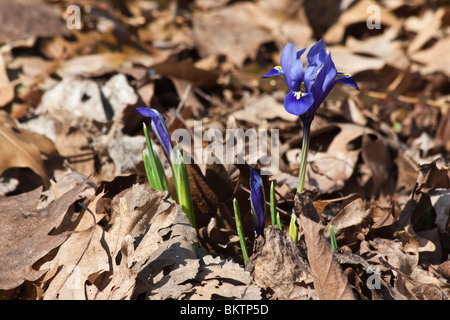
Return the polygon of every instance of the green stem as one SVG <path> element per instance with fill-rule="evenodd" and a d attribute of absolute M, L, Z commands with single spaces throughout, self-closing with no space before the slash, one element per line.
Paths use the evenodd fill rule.
<path fill-rule="evenodd" d="M 297 193 L 301 193 L 303 191 L 306 172 L 306 168 L 308 152 L 309 148 L 310 136 L 310 124 L 304 124 L 303 127 L 303 138 L 301 156 L 300 167 L 298 184 L 297 189 Z"/>
<path fill-rule="evenodd" d="M 303 126 L 303 136 L 300 165 L 299 176 L 297 189 L 297 193 L 301 193 L 304 189 L 304 184 L 306 172 L 307 158 L 309 148 L 310 136 L 310 123 L 306 123 L 306 125 L 304 121 Z M 298 229 L 295 223 L 295 216 L 294 213 L 291 217 L 289 228 L 289 233 L 294 241 L 296 244 L 298 240 Z"/>

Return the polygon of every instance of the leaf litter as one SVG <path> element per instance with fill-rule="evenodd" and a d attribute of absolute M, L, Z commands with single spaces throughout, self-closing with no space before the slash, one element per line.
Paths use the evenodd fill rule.
<path fill-rule="evenodd" d="M 35 0 L 31 5 L 5 0 L 2 19 L 0 70 L 0 216 L 0 259 L 0 295 L 1 299 L 94 300 L 144 299 L 210 300 L 219 299 L 252 300 L 283 299 L 448 300 L 450 294 L 449 257 L 450 253 L 449 94 L 446 55 L 448 44 L 448 10 L 440 0 L 432 4 L 425 1 L 348 1 L 338 6 L 331 0 L 293 4 L 288 1 L 125 1 L 120 5 L 107 1 L 82 6 L 82 29 L 72 31 L 65 26 L 68 2 Z M 192 129 L 195 121 L 202 121 L 202 132 L 215 127 L 225 136 L 226 129 L 279 129 L 279 170 L 263 177 L 266 189 L 273 180 L 283 230 L 267 225 L 262 236 L 254 236 L 249 201 L 249 166 L 261 168 L 250 155 L 243 164 L 190 164 L 188 168 L 198 230 L 193 230 L 180 206 L 165 193 L 149 189 L 141 156 L 145 141 L 141 129 L 143 120 L 135 110 L 138 106 L 154 107 L 163 113 L 172 132 L 178 128 Z M 264 80 L 260 77 L 279 60 L 281 48 L 290 41 L 300 50 L 321 38 L 325 40 L 339 69 L 350 71 L 362 89 L 356 94 L 339 86 L 319 109 L 312 130 L 304 193 L 296 194 L 300 150 L 302 139 L 300 121 L 283 110 L 284 91 L 281 80 Z M 252 254 L 245 267 L 233 215 L 232 198 L 238 199 L 242 213 L 246 245 Z M 369 6 L 379 7 L 381 28 L 367 28 Z M 297 246 L 286 232 L 293 212 L 300 237 Z M 332 252 L 328 224 L 333 226 L 339 248 Z M 10 17 L 30 22 L 19 29 Z M 35 20 L 35 9 L 46 23 Z M 163 155 L 155 142 L 155 153 Z"/>

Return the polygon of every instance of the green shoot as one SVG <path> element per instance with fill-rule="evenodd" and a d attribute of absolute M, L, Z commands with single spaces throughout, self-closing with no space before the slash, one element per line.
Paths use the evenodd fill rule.
<path fill-rule="evenodd" d="M 192 226 L 196 229 L 196 224 L 191 194 L 188 175 L 186 165 L 184 161 L 183 153 L 181 147 L 177 146 L 172 149 L 171 154 L 172 172 L 178 200 L 179 204 L 183 210 L 186 214 Z"/>
<path fill-rule="evenodd" d="M 148 157 L 144 149 L 143 156 L 145 169 L 148 180 L 151 187 L 156 190 L 167 190 L 170 192 L 169 184 L 162 165 L 160 159 L 155 155 L 150 137 L 149 136 L 147 127 L 145 123 L 143 123 L 143 129 L 146 141 Z"/>
<path fill-rule="evenodd" d="M 282 230 L 282 228 L 280 216 L 279 212 L 277 212 L 276 219 L 276 223 L 279 230 Z"/>
<path fill-rule="evenodd" d="M 271 221 L 272 225 L 275 225 L 276 223 L 276 200 L 274 192 L 274 183 L 272 180 L 270 187 L 270 205 Z"/>
<path fill-rule="evenodd" d="M 274 190 L 274 183 L 272 180 L 270 188 L 270 207 L 271 219 L 272 225 L 277 225 L 278 229 L 281 230 L 282 230 L 281 221 L 279 213 L 276 209 L 276 200 Z"/>
<path fill-rule="evenodd" d="M 146 175 L 148 179 L 150 187 L 156 190 L 158 187 L 157 183 L 155 181 L 154 175 L 152 169 L 149 159 L 145 150 L 143 150 L 143 158 Z"/>
<path fill-rule="evenodd" d="M 298 242 L 298 229 L 296 225 L 295 226 L 296 219 L 296 215 L 293 213 L 292 212 L 289 228 L 289 234 L 293 240 L 296 245 Z"/>
<path fill-rule="evenodd" d="M 186 214 L 193 227 L 196 228 L 195 218 L 186 164 L 185 164 L 182 150 L 180 146 L 174 147 L 171 137 L 164 118 L 157 110 L 149 108 L 140 107 L 135 109 L 145 117 L 150 118 L 152 130 L 157 137 L 165 155 L 171 166 L 178 202 L 182 209 Z M 161 163 L 159 159 L 154 153 L 145 123 L 144 124 L 144 130 L 149 156 L 144 156 L 144 161 L 149 182 L 152 187 L 159 190 L 166 190 L 171 191 Z"/>
<path fill-rule="evenodd" d="M 338 249 L 337 241 L 336 238 L 333 227 L 332 227 L 331 223 L 327 224 L 329 225 L 330 237 L 332 249 L 333 252 Z"/>
<path fill-rule="evenodd" d="M 247 248 L 246 248 L 244 232 L 243 228 L 241 215 L 240 210 L 238 203 L 236 199 L 233 199 L 233 205 L 236 223 L 237 232 L 239 237 L 240 244 L 243 256 L 244 261 L 244 265 L 246 265 L 248 258 Z"/>

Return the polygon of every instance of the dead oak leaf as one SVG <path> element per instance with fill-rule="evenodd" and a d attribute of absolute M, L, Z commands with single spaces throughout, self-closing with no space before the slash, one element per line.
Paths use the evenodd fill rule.
<path fill-rule="evenodd" d="M 7 72 L 5 61 L 5 60 L 1 54 L 0 57 L 0 98 L 1 96 L 0 103 L 0 107 L 4 107 L 5 106 L 14 99 L 15 94 L 14 87 L 10 82 Z"/>
<path fill-rule="evenodd" d="M 331 26 L 323 36 L 324 41 L 329 44 L 334 43 L 339 43 L 344 39 L 346 30 L 350 25 L 360 23 L 373 23 L 373 17 L 368 12 L 368 8 L 376 8 L 379 10 L 380 24 L 394 27 L 392 26 L 397 26 L 400 22 L 398 18 L 388 10 L 379 4 L 379 3 L 372 0 L 363 0 L 358 2 L 340 15 L 339 19 Z"/>
<path fill-rule="evenodd" d="M 51 269 L 47 278 L 50 283 L 44 295 L 44 299 L 95 300 L 109 300 L 130 299 L 134 289 L 138 271 L 130 267 L 131 263 L 139 260 L 141 250 L 139 246 L 134 250 L 136 238 L 142 236 L 148 225 L 152 226 L 146 232 L 154 235 L 152 219 L 155 215 L 161 215 L 160 210 L 168 193 L 152 190 L 147 185 L 135 184 L 113 198 L 111 207 L 112 215 L 108 225 L 104 228 L 96 224 L 92 230 L 93 219 L 88 212 L 84 212 L 85 217 L 81 217 L 82 226 L 78 225 L 77 229 L 61 247 L 54 259 L 49 263 Z M 149 248 L 144 240 L 138 243 L 143 244 L 148 253 Z M 144 254 L 141 258 L 146 262 L 148 255 Z M 91 201 L 98 202 L 100 198 L 96 197 Z M 91 228 L 86 228 L 91 220 Z M 94 212 L 95 217 L 102 216 Z"/>
<path fill-rule="evenodd" d="M 33 264 L 43 257 L 53 249 L 59 246 L 66 240 L 70 233 L 68 232 L 63 232 L 59 234 L 51 235 L 50 232 L 59 225 L 65 216 L 69 208 L 76 200 L 78 196 L 85 188 L 85 183 L 82 183 L 65 194 L 44 208 L 36 209 L 41 193 L 41 188 L 37 189 L 33 191 L 15 196 L 5 198 L 0 200 L 0 241 L 4 244 L 0 248 L 0 255 L 2 259 L 0 266 L 0 289 L 6 290 L 15 288 L 20 285 L 26 280 L 33 281 L 37 279 L 46 272 L 44 270 L 38 271 L 33 268 Z"/>
<path fill-rule="evenodd" d="M 365 206 L 362 199 L 358 198 L 347 205 L 341 210 L 331 219 L 330 223 L 333 227 L 336 236 L 338 237 L 342 234 L 345 235 L 346 243 L 350 243 L 354 241 L 356 236 L 357 232 L 361 232 L 362 228 L 369 223 L 369 217 L 370 211 L 365 211 Z M 325 236 L 329 237 L 329 230 L 327 227 L 324 232 Z"/>
<path fill-rule="evenodd" d="M 416 67 L 418 68 L 422 74 L 430 74 L 434 72 L 442 72 L 448 76 L 450 73 L 449 61 L 450 61 L 449 55 L 445 53 L 447 53 L 450 47 L 450 38 L 446 37 L 437 41 L 434 45 L 430 48 L 425 49 L 412 54 L 411 59 L 415 62 L 421 63 L 425 65 L 425 66 Z"/>
<path fill-rule="evenodd" d="M 265 14 L 253 3 L 243 3 L 238 3 L 215 10 L 203 12 L 195 11 L 193 22 L 193 34 L 194 40 L 201 56 L 205 57 L 209 55 L 226 55 L 231 62 L 237 65 L 241 65 L 247 57 L 253 58 L 256 53 L 259 46 L 263 43 L 273 40 L 273 37 L 269 31 L 255 20 Z"/>
<path fill-rule="evenodd" d="M 305 238 L 307 249 L 307 255 L 314 281 L 314 288 L 320 300 L 354 300 L 355 298 L 346 276 L 343 272 L 338 262 L 334 257 L 329 241 L 324 237 L 324 226 L 312 219 L 316 214 L 312 212 L 304 212 L 303 205 L 311 201 L 304 198 L 304 194 L 297 194 L 295 200 L 296 211 L 301 212 L 296 222 L 302 227 Z M 306 210 L 314 210 L 312 204 L 304 206 Z"/>
<path fill-rule="evenodd" d="M 292 240 L 288 234 L 273 226 L 264 229 L 264 237 L 261 236 L 256 239 L 255 251 L 249 259 L 247 263 L 246 268 L 252 275 L 257 285 L 265 290 L 273 291 L 273 299 L 289 299 L 298 295 L 301 288 L 312 282 L 311 272 L 307 264 Z"/>
<path fill-rule="evenodd" d="M 0 173 L 12 167 L 24 167 L 29 168 L 41 177 L 45 186 L 49 186 L 49 181 L 41 155 L 38 146 L 30 140 L 30 136 L 26 134 L 26 131 L 19 128 L 6 112 L 2 111 L 0 114 Z"/>
<path fill-rule="evenodd" d="M 127 260 L 129 269 L 136 274 L 136 286 L 133 293 L 133 297 L 147 297 L 154 300 L 177 299 L 193 286 L 188 282 L 195 278 L 198 272 L 199 265 L 194 244 L 197 240 L 195 231 L 181 207 L 171 200 L 160 201 L 155 214 L 149 222 L 149 226 L 134 252 Z"/>
<path fill-rule="evenodd" d="M 2 29 L 0 32 L 0 43 L 3 44 L 15 40 L 29 38 L 61 36 L 71 34 L 59 16 L 51 6 L 44 1 L 38 0 L 21 1 L 9 0 L 0 1 L 0 21 L 2 21 Z M 22 23 L 17 23 L 17 21 L 22 21 Z"/>
<path fill-rule="evenodd" d="M 81 300 L 85 299 L 85 280 L 89 279 L 90 283 L 94 283 L 99 274 L 109 270 L 108 256 L 101 244 L 101 240 L 104 235 L 100 228 L 94 226 L 94 229 L 73 232 L 70 236 L 61 246 L 55 258 L 48 263 L 42 266 L 50 268 L 43 280 L 44 283 L 49 283 L 48 287 L 45 291 L 43 296 L 44 300 L 53 300 L 57 299 L 64 300 Z"/>

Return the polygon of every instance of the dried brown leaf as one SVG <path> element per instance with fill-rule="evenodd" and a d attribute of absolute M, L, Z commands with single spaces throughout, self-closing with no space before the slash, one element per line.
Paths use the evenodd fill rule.
<path fill-rule="evenodd" d="M 2 54 L 0 54 L 0 107 L 4 107 L 6 105 L 14 99 L 15 93 L 14 87 L 10 82 L 7 72 L 6 68 L 5 61 Z"/>
<path fill-rule="evenodd" d="M 196 285 L 185 295 L 190 300 L 232 299 L 255 300 L 261 300 L 261 289 L 253 283 L 253 280 L 248 271 L 246 271 L 239 265 L 229 260 L 223 260 L 219 257 L 213 258 L 209 253 L 199 257 L 202 263 L 196 278 L 200 285 Z M 199 249 L 198 253 L 202 252 Z"/>
<path fill-rule="evenodd" d="M 297 218 L 297 222 L 303 230 L 306 242 L 308 259 L 314 281 L 314 288 L 320 300 L 354 300 L 355 298 L 347 278 L 336 259 L 334 258 L 330 243 L 327 238 L 323 235 L 324 231 L 324 226 L 310 218 L 315 213 L 306 211 L 315 210 L 312 205 L 305 208 L 299 208 L 302 202 L 299 198 L 304 197 L 304 193 L 296 195 L 296 211 L 300 212 L 300 216 Z"/>
<path fill-rule="evenodd" d="M 426 65 L 420 68 L 420 72 L 423 74 L 430 74 L 434 72 L 442 72 L 449 76 L 450 76 L 450 59 L 448 54 L 446 54 L 450 49 L 450 38 L 446 37 L 441 39 L 437 42 L 431 47 L 415 53 L 411 55 L 411 59 L 416 62 Z"/>
<path fill-rule="evenodd" d="M 137 237 L 143 234 L 153 217 L 174 210 L 167 210 L 164 200 L 168 193 L 151 190 L 148 186 L 136 184 L 114 198 L 112 202 L 112 218 L 105 230 L 99 224 L 94 224 L 94 218 L 86 211 L 80 220 L 83 224 L 78 231 L 73 233 L 60 249 L 54 259 L 42 267 L 51 268 L 46 278 L 51 281 L 44 295 L 44 299 L 130 299 L 135 286 L 138 270 L 132 269 L 130 264 L 137 260 L 141 251 L 146 249 L 148 254 L 149 247 L 146 241 L 142 241 L 143 248 L 138 247 L 135 252 L 134 245 Z M 148 232 L 155 233 L 158 224 L 153 224 L 153 228 L 149 228 Z M 147 255 L 143 254 L 142 259 L 147 262 Z M 91 218 L 91 228 L 86 228 L 89 224 Z M 97 196 L 92 203 L 99 201 Z M 157 239 L 162 239 L 156 233 Z M 95 217 L 102 216 L 95 213 Z"/>
<path fill-rule="evenodd" d="M 49 179 L 41 156 L 40 151 L 36 145 L 28 140 L 24 134 L 25 130 L 19 129 L 15 123 L 6 112 L 2 111 L 0 113 L 0 174 L 9 168 L 16 167 L 24 167 L 29 168 L 41 177 L 45 186 L 49 186 Z"/>
<path fill-rule="evenodd" d="M 0 30 L 0 43 L 3 44 L 9 41 L 27 38 L 44 37 L 61 36 L 69 34 L 69 31 L 53 8 L 45 2 L 40 0 L 5 0 L 0 2 L 0 21 L 2 21 L 2 30 Z M 17 21 L 22 21 L 22 23 L 17 23 Z"/>
<path fill-rule="evenodd" d="M 444 16 L 446 12 L 445 8 L 441 7 L 435 11 L 431 10 L 424 14 L 423 24 L 417 34 L 414 38 L 409 45 L 407 49 L 409 55 L 410 55 L 419 50 L 437 34 L 442 25 L 442 21 Z"/>
<path fill-rule="evenodd" d="M 270 32 L 261 26 L 253 25 L 250 29 L 249 26 L 254 19 L 251 18 L 262 14 L 258 8 L 254 3 L 236 3 L 236 4 L 215 10 L 203 12 L 196 12 L 193 21 L 193 32 L 194 40 L 201 56 L 216 55 L 221 54 L 226 55 L 230 61 L 241 66 L 247 57 L 254 57 L 259 46 L 263 43 L 272 40 Z"/>
<path fill-rule="evenodd" d="M 405 70 L 409 67 L 410 63 L 404 52 L 403 47 L 404 46 L 402 42 L 397 40 L 400 31 L 396 28 L 389 28 L 382 34 L 378 36 L 373 36 L 363 40 L 358 40 L 355 38 L 349 37 L 346 42 L 346 48 L 351 50 L 355 54 L 366 55 L 377 58 L 384 62 L 388 65 L 398 69 L 399 70 Z M 377 50 L 372 49 L 377 47 Z"/>
<path fill-rule="evenodd" d="M 341 210 L 330 220 L 330 224 L 333 226 L 334 232 L 337 238 L 338 242 L 342 239 L 345 244 L 349 245 L 357 241 L 359 235 L 363 232 L 363 228 L 369 224 L 369 218 L 370 210 L 366 210 L 363 201 L 359 198 L 346 205 L 342 210 Z M 329 228 L 324 229 L 324 234 L 328 239 L 330 235 Z"/>
<path fill-rule="evenodd" d="M 437 269 L 446 279 L 450 279 L 450 260 L 448 260 L 440 264 L 437 268 Z"/>
<path fill-rule="evenodd" d="M 337 215 L 332 218 L 330 222 L 333 226 L 334 231 L 337 236 L 345 229 L 351 227 L 356 227 L 361 225 L 367 217 L 369 213 L 365 209 L 364 203 L 363 203 L 362 199 L 358 198 L 343 208 Z"/>
<path fill-rule="evenodd" d="M 373 135 L 364 134 L 362 137 L 362 152 L 361 154 L 364 161 L 369 167 L 372 174 L 371 176 L 371 180 L 373 184 L 372 192 L 374 195 L 378 195 L 381 189 L 386 186 L 385 182 L 389 175 L 392 161 L 389 150 L 385 143 L 379 134 Z"/>
<path fill-rule="evenodd" d="M 417 299 L 422 300 L 447 300 L 449 299 L 445 294 L 438 286 L 434 284 L 425 283 L 416 286 L 411 289 L 411 290 L 417 298 Z"/>
<path fill-rule="evenodd" d="M 0 289 L 11 289 L 17 287 L 26 280 L 33 281 L 39 278 L 45 271 L 37 270 L 33 268 L 33 264 L 50 252 L 53 249 L 59 246 L 66 240 L 70 233 L 69 231 L 56 234 L 50 234 L 53 229 L 57 228 L 65 216 L 69 207 L 75 202 L 79 195 L 85 187 L 85 183 L 82 183 L 42 209 L 36 209 L 41 192 L 41 188 L 28 193 L 5 198 L 0 201 L 0 241 L 5 244 L 0 250 L 0 254 L 2 257 L 2 263 L 0 266 Z"/>
<path fill-rule="evenodd" d="M 273 291 L 273 299 L 288 299 L 297 295 L 299 290 L 300 285 L 303 281 L 303 287 L 312 282 L 309 266 L 301 255 L 299 250 L 286 232 L 280 230 L 274 226 L 269 226 L 264 229 L 264 237 L 260 237 L 256 239 L 255 250 L 253 254 L 249 259 L 247 263 L 246 270 L 250 271 L 257 285 L 263 289 Z"/>
<path fill-rule="evenodd" d="M 157 212 L 149 223 L 150 226 L 133 254 L 128 261 L 129 268 L 136 272 L 139 286 L 135 288 L 134 297 L 143 296 L 148 298 L 157 300 L 164 299 L 178 299 L 183 293 L 188 291 L 193 286 L 188 282 L 194 279 L 198 273 L 199 263 L 197 258 L 194 244 L 197 240 L 195 230 L 190 224 L 185 213 L 172 201 L 165 201 L 160 204 Z"/>
<path fill-rule="evenodd" d="M 375 7 L 379 9 L 380 24 L 391 26 L 395 26 L 399 24 L 399 19 L 393 14 L 387 10 L 377 2 L 370 0 L 363 0 L 358 2 L 340 15 L 338 21 L 331 26 L 327 31 L 323 37 L 324 41 L 329 44 L 342 42 L 343 38 L 344 38 L 347 27 L 353 24 L 360 23 L 366 23 L 370 15 L 367 10 L 370 6 Z"/>
<path fill-rule="evenodd" d="M 153 65 L 152 68 L 160 75 L 173 77 L 187 81 L 195 86 L 200 87 L 213 87 L 217 85 L 218 75 L 214 72 L 205 70 L 198 68 L 194 65 L 193 61 L 189 60 L 178 61 L 177 57 L 169 57 L 168 59 L 160 63 Z"/>
<path fill-rule="evenodd" d="M 355 75 L 361 72 L 369 70 L 378 71 L 382 70 L 386 63 L 382 58 L 363 55 L 357 54 L 353 52 L 350 48 L 342 46 L 337 45 L 332 47 L 333 60 L 338 70 L 344 70 L 350 74 Z"/>
<path fill-rule="evenodd" d="M 418 185 L 417 190 L 419 192 L 429 192 L 438 188 L 442 188 L 446 189 L 450 188 L 450 162 L 446 159 L 442 158 L 438 158 L 431 163 L 421 165 L 419 168 L 420 173 L 417 181 Z"/>
<path fill-rule="evenodd" d="M 366 260 L 371 263 L 377 264 L 381 270 L 388 270 L 393 267 L 403 274 L 398 276 L 399 278 L 403 275 L 407 277 L 410 276 L 416 267 L 418 262 L 418 251 L 417 247 L 418 243 L 414 244 L 410 242 L 408 252 L 405 252 L 403 245 L 398 241 L 379 238 L 374 238 L 373 240 L 367 241 L 362 241 L 360 247 L 360 255 L 366 257 Z M 388 262 L 391 266 L 387 266 L 383 264 L 379 265 L 381 260 Z"/>
<path fill-rule="evenodd" d="M 296 116 L 290 114 L 285 111 L 282 103 L 278 102 L 276 99 L 268 95 L 263 96 L 255 98 L 256 97 L 250 97 L 244 100 L 245 105 L 243 109 L 237 111 L 232 114 L 237 120 L 249 122 L 259 126 L 262 122 L 269 120 L 273 120 L 277 118 L 280 118 L 284 120 L 293 122 L 296 120 Z"/>
<path fill-rule="evenodd" d="M 316 152 L 309 152 L 305 186 L 305 188 L 312 190 L 317 188 L 319 192 L 326 193 L 330 193 L 342 189 L 347 181 L 352 175 L 355 169 L 361 149 L 353 146 L 355 141 L 366 132 L 371 132 L 371 130 L 366 128 L 351 124 L 331 124 L 312 132 L 311 137 L 311 144 L 320 143 L 326 145 L 326 151 Z M 298 164 L 299 150 L 292 150 L 286 155 Z M 330 140 L 330 135 L 334 136 L 328 146 L 326 142 Z M 294 153 L 290 157 L 289 153 Z"/>
<path fill-rule="evenodd" d="M 64 300 L 85 300 L 85 283 L 88 278 L 93 283 L 101 272 L 109 271 L 109 266 L 108 255 L 101 243 L 103 235 L 102 229 L 95 225 L 89 229 L 72 233 L 70 237 L 59 248 L 58 253 L 52 261 L 42 266 L 43 270 L 49 269 L 43 281 L 45 283 L 49 283 L 48 287 L 45 291 L 43 296 L 44 300 L 53 300 L 57 299 Z M 93 220 L 91 216 L 91 225 L 93 225 Z"/>

